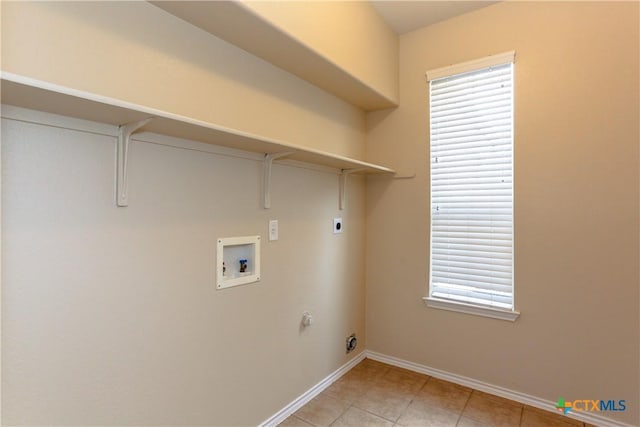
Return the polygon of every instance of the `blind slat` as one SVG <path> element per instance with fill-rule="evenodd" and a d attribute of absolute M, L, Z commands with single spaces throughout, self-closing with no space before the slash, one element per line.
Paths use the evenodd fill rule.
<path fill-rule="evenodd" d="M 450 255 L 452 254 L 445 255 L 439 254 L 441 255 L 433 255 L 433 261 L 445 261 L 454 265 L 458 265 L 457 262 L 461 265 L 480 265 L 493 266 L 511 266 L 510 258 L 497 256 L 485 257 L 457 255 Z"/>
<path fill-rule="evenodd" d="M 509 93 L 508 89 L 501 87 L 490 86 L 488 87 L 477 87 L 472 91 L 461 91 L 457 93 L 453 93 L 447 92 L 438 97 L 438 101 L 434 101 L 433 105 L 436 109 L 439 107 L 450 108 L 458 106 L 471 105 L 478 105 L 485 101 L 489 102 L 493 100 L 504 99 L 509 99 Z"/>
<path fill-rule="evenodd" d="M 482 121 L 486 118 L 490 119 L 490 118 L 495 116 L 510 115 L 511 111 L 510 104 L 505 103 L 505 105 L 497 107 L 480 109 L 474 112 L 470 112 L 457 114 L 450 114 L 442 115 L 438 118 L 431 117 L 430 121 L 431 125 L 440 125 L 445 126 L 452 123 L 466 122 L 470 122 L 479 120 Z"/>
<path fill-rule="evenodd" d="M 492 134 L 484 134 L 464 136 L 460 136 L 452 138 L 434 138 L 432 143 L 436 143 L 440 146 L 447 144 L 456 144 L 466 142 L 471 143 L 481 141 L 487 143 L 488 140 L 494 141 L 498 141 L 503 139 L 507 139 L 511 140 L 511 133 L 505 132 L 496 132 Z"/>
<path fill-rule="evenodd" d="M 469 251 L 468 249 L 446 248 L 440 248 L 441 250 L 432 258 L 439 257 L 443 257 L 441 258 L 450 257 L 453 259 L 457 257 L 465 257 L 469 258 L 478 259 L 488 258 L 490 259 L 511 260 L 510 252 L 482 251 Z M 474 253 L 467 253 L 472 252 Z"/>
<path fill-rule="evenodd" d="M 501 139 L 495 138 L 491 140 L 491 145 L 487 148 L 487 141 L 479 140 L 463 143 L 458 141 L 448 145 L 444 144 L 440 144 L 432 149 L 431 152 L 432 156 L 443 156 L 458 153 L 462 151 L 469 150 L 471 152 L 475 152 L 479 150 L 488 150 L 486 149 L 494 150 L 509 149 L 511 142 L 511 138 L 503 138 Z"/>
<path fill-rule="evenodd" d="M 495 109 L 504 107 L 510 109 L 511 105 L 511 99 L 504 99 L 491 102 L 484 105 L 469 105 L 464 108 L 452 108 L 444 110 L 435 111 L 431 113 L 431 118 L 440 119 L 452 115 L 464 115 L 481 114 L 489 109 Z"/>
<path fill-rule="evenodd" d="M 483 111 L 486 105 L 486 108 L 497 108 L 511 105 L 511 100 L 509 96 L 505 95 L 500 95 L 487 98 L 486 104 L 482 102 L 472 102 L 470 101 L 457 103 L 452 105 L 444 105 L 436 106 L 433 111 L 434 117 L 438 118 L 446 115 L 453 114 L 465 115 Z"/>

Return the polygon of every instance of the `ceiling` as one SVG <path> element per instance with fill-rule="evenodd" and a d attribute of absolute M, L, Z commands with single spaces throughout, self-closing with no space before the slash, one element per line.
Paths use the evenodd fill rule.
<path fill-rule="evenodd" d="M 466 13 L 497 3 L 497 1 L 433 1 L 429 0 L 415 1 L 393 0 L 371 0 L 372 5 L 380 15 L 396 33 L 402 34 Z"/>

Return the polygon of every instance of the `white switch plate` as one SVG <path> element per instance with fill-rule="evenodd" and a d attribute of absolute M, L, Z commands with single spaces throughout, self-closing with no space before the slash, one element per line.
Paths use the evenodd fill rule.
<path fill-rule="evenodd" d="M 342 218 L 337 218 L 337 217 L 333 219 L 333 232 L 334 234 L 338 234 L 343 232 L 343 222 Z"/>
<path fill-rule="evenodd" d="M 278 220 L 270 220 L 269 223 L 269 239 L 270 241 L 274 241 L 278 240 Z"/>

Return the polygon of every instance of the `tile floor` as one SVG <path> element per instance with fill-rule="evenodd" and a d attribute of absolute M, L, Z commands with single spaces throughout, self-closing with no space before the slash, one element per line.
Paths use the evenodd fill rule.
<path fill-rule="evenodd" d="M 532 427 L 553 427 L 590 426 L 555 413 L 542 410 L 414 372 L 398 368 L 369 359 L 365 359 L 332 385 L 279 425 L 283 427 L 307 427 L 311 426 L 354 427 L 378 426 L 383 427 L 435 426 L 440 427 L 454 426 L 463 427 L 509 427 L 513 426 Z"/>

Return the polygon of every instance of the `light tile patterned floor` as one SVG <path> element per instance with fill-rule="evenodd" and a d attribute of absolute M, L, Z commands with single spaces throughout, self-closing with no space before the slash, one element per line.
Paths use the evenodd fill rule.
<path fill-rule="evenodd" d="M 409 427 L 413 426 L 458 427 L 554 427 L 591 426 L 555 413 L 545 411 L 438 379 L 371 360 L 365 359 L 340 379 L 282 423 L 280 427 L 321 427 L 325 426 L 340 427 Z"/>

